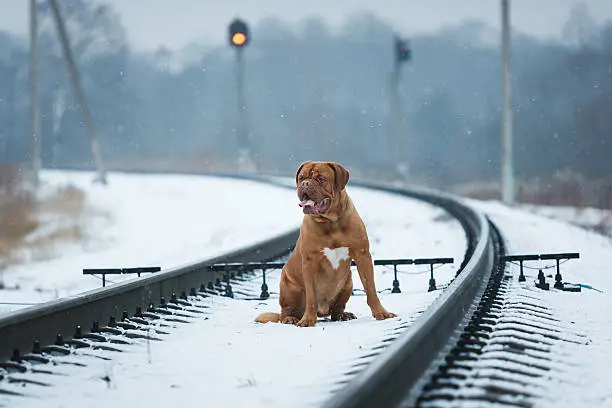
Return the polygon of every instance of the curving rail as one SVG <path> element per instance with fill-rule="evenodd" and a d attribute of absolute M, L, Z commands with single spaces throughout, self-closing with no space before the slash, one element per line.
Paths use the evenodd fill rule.
<path fill-rule="evenodd" d="M 295 244 L 299 231 L 295 230 L 245 248 L 192 264 L 163 271 L 137 280 L 133 280 L 63 298 L 6 314 L 0 317 L 0 361 L 11 358 L 16 348 L 22 352 L 28 352 L 36 340 L 43 346 L 55 343 L 57 334 L 61 334 L 65 340 L 70 339 L 78 325 L 83 329 L 82 333 L 86 334 L 95 322 L 107 322 L 110 316 L 120 319 L 125 310 L 131 315 L 139 308 L 146 311 L 151 305 L 159 304 L 161 298 L 170 299 L 173 294 L 189 293 L 204 287 L 222 277 L 223 273 L 210 271 L 209 266 L 219 263 L 266 261 L 277 258 L 289 252 Z"/>
<path fill-rule="evenodd" d="M 495 242 L 497 238 L 484 215 L 477 212 L 453 196 L 427 190 L 406 189 L 369 183 L 357 183 L 365 187 L 372 187 L 426 201 L 444 208 L 461 222 L 467 235 L 468 245 L 465 258 L 455 278 L 449 286 L 404 334 L 390 345 L 387 350 L 325 404 L 325 408 L 371 407 L 378 406 L 384 407 L 395 406 L 402 403 L 406 406 L 413 406 L 423 387 L 452 347 L 461 333 L 462 326 L 466 323 L 485 289 L 490 275 L 496 263 Z"/>

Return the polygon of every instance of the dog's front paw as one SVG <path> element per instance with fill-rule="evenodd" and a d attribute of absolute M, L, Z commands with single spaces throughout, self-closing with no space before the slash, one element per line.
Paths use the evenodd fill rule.
<path fill-rule="evenodd" d="M 331 320 L 334 321 L 346 321 L 356 319 L 356 317 L 353 313 L 349 312 L 343 312 L 340 314 L 332 314 L 331 316 Z"/>
<path fill-rule="evenodd" d="M 288 315 L 289 316 L 285 316 L 281 317 L 280 322 L 284 324 L 294 324 L 298 323 L 298 319 L 294 316 Z"/>
<path fill-rule="evenodd" d="M 305 314 L 299 322 L 297 322 L 297 326 L 302 327 L 311 327 L 315 326 L 316 321 L 316 317 L 311 317 L 306 315 Z"/>
<path fill-rule="evenodd" d="M 389 312 L 383 309 L 379 311 L 373 311 L 373 317 L 377 320 L 383 320 L 391 318 L 398 317 L 393 313 Z"/>

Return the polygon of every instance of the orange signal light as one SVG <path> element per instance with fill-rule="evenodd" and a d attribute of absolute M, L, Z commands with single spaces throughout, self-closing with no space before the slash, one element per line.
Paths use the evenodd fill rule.
<path fill-rule="evenodd" d="M 240 32 L 236 33 L 232 36 L 232 43 L 237 46 L 241 46 L 245 44 L 247 39 L 245 34 Z"/>

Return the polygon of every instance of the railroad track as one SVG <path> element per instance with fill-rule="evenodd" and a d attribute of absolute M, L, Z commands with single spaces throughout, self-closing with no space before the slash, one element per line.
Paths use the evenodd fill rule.
<path fill-rule="evenodd" d="M 30 372 L 40 372 L 53 357 L 69 353 L 72 348 L 123 351 L 121 337 L 143 336 L 159 341 L 164 335 L 163 327 L 152 335 L 147 325 L 161 318 L 165 321 L 180 323 L 206 311 L 200 300 L 212 294 L 223 294 L 229 283 L 239 283 L 243 275 L 232 276 L 209 269 L 214 263 L 257 262 L 273 260 L 287 254 L 294 244 L 299 231 L 292 231 L 286 234 L 250 247 L 191 265 L 161 272 L 141 279 L 114 285 L 16 312 L 0 317 L 0 372 L 0 392 L 11 393 L 13 388 L 2 388 L 2 383 L 29 380 L 14 375 Z M 498 257 L 503 250 L 503 242 L 496 230 L 484 217 L 452 196 L 425 190 L 405 189 L 377 184 L 356 182 L 352 185 L 373 188 L 418 199 L 443 208 L 462 224 L 468 243 L 466 252 L 456 277 L 432 305 L 371 363 L 358 366 L 351 381 L 326 402 L 326 407 L 412 406 L 426 402 L 425 394 L 448 355 L 457 355 L 456 345 L 462 334 L 460 329 L 466 325 L 478 308 L 491 278 L 499 267 Z M 260 181 L 276 182 L 256 177 Z"/>
<path fill-rule="evenodd" d="M 444 292 L 397 340 L 393 342 L 385 352 L 360 372 L 356 377 L 325 404 L 325 408 L 371 407 L 375 406 L 388 407 L 401 405 L 416 406 L 419 397 L 435 372 L 450 352 L 461 334 L 460 328 L 466 324 L 484 293 L 489 278 L 497 265 L 497 249 L 501 239 L 484 216 L 458 201 L 456 197 L 424 190 L 402 190 L 391 187 L 383 187 L 386 191 L 400 193 L 429 202 L 443 208 L 460 221 L 466 234 L 468 244 L 465 256 L 455 278 Z M 366 187 L 374 187 L 374 184 L 362 183 Z"/>

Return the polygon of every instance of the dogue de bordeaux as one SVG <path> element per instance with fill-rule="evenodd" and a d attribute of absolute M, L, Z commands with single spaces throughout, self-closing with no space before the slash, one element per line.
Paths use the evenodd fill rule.
<path fill-rule="evenodd" d="M 258 323 L 278 322 L 305 327 L 314 325 L 318 317 L 330 316 L 333 321 L 356 319 L 355 314 L 345 311 L 345 306 L 351 295 L 353 287 L 350 266 L 354 259 L 365 290 L 368 304 L 374 317 L 379 320 L 396 317 L 383 307 L 377 294 L 374 280 L 373 265 L 366 228 L 345 189 L 350 173 L 342 166 L 333 162 L 320 162 L 308 161 L 301 165 L 296 174 L 297 192 L 304 216 L 296 246 L 282 270 L 280 285 L 280 299 L 281 313 L 263 313 L 255 319 Z"/>

